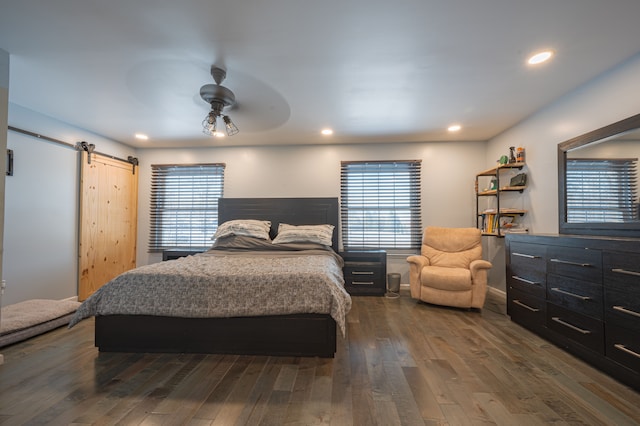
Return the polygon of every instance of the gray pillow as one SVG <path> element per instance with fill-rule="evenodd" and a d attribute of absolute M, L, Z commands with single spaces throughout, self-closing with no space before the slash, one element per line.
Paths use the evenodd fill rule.
<path fill-rule="evenodd" d="M 320 244 L 326 246 L 331 246 L 334 226 L 329 224 L 311 225 L 292 225 L 281 223 L 279 226 L 277 235 L 272 244 L 279 244 L 296 242 L 313 243 Z"/>
<path fill-rule="evenodd" d="M 222 237 L 216 240 L 212 247 L 214 249 L 237 250 L 254 250 L 277 251 L 291 251 L 327 249 L 327 247 L 321 244 L 305 242 L 297 243 L 286 243 L 274 245 L 270 241 L 251 237 L 231 235 L 233 236 Z"/>
<path fill-rule="evenodd" d="M 226 221 L 217 228 L 216 232 L 212 238 L 214 240 L 232 235 L 245 236 L 266 240 L 270 240 L 269 234 L 271 226 L 271 222 L 251 219 L 246 219 L 244 220 L 236 220 Z"/>

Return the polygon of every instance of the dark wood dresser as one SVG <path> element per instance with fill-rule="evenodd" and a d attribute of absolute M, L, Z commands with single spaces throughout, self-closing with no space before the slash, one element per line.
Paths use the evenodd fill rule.
<path fill-rule="evenodd" d="M 561 235 L 534 235 L 508 234 L 505 239 L 506 257 L 507 311 L 512 320 L 552 342 L 637 390 L 640 390 L 640 239 L 586 237 Z"/>

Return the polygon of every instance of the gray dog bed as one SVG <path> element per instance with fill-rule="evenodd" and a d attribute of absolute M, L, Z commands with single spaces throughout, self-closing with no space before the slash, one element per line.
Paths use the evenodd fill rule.
<path fill-rule="evenodd" d="M 73 314 L 80 305 L 80 302 L 65 300 L 56 300 L 34 299 L 6 306 L 1 308 L 0 325 L 0 347 L 6 346 L 46 332 L 61 326 L 68 324 Z"/>

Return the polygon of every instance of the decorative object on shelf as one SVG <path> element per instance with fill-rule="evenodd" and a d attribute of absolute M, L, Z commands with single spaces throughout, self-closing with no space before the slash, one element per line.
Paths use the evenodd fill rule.
<path fill-rule="evenodd" d="M 512 227 L 513 224 L 515 219 L 515 216 L 501 215 L 499 218 L 499 223 L 501 228 L 508 228 Z"/>
<path fill-rule="evenodd" d="M 492 179 L 491 181 L 489 190 L 496 190 L 497 188 L 497 179 Z"/>
<path fill-rule="evenodd" d="M 223 108 L 232 108 L 235 104 L 235 95 L 231 90 L 221 85 L 226 76 L 226 71 L 213 65 L 211 68 L 211 74 L 216 84 L 209 84 L 205 85 L 200 88 L 200 97 L 211 105 L 211 110 L 204 119 L 202 123 L 204 133 L 210 136 L 221 136 L 222 134 L 218 131 L 217 122 L 218 117 L 222 117 L 227 135 L 230 136 L 237 134 L 239 130 L 228 115 L 223 115 Z"/>
<path fill-rule="evenodd" d="M 510 152 L 509 159 L 509 163 L 516 163 L 515 148 L 515 147 L 511 146 L 513 147 L 509 147 Z"/>
<path fill-rule="evenodd" d="M 518 147 L 517 150 L 516 158 L 516 162 L 520 163 L 524 163 L 525 161 L 525 149 L 522 147 Z"/>
<path fill-rule="evenodd" d="M 498 162 L 500 165 L 504 165 L 508 163 L 508 157 L 506 155 L 502 155 L 498 161 Z"/>
<path fill-rule="evenodd" d="M 526 173 L 520 173 L 511 178 L 510 182 L 510 186 L 513 187 L 522 186 L 526 186 L 527 177 Z"/>

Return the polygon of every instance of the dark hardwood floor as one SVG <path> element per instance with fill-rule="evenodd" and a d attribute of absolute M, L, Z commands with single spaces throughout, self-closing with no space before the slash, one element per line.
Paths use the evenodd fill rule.
<path fill-rule="evenodd" d="M 271 425 L 448 425 L 497 424 L 501 425 L 570 424 L 596 424 L 619 425 L 640 423 L 640 394 L 628 388 L 513 323 L 504 315 L 504 302 L 492 295 L 481 312 L 442 308 L 415 302 L 403 291 L 401 298 L 355 297 L 352 311 L 348 314 L 348 337 L 339 341 L 335 359 L 187 354 L 129 354 L 99 353 L 93 346 L 93 320 L 86 320 L 71 330 L 64 328 L 0 350 L 6 361 L 0 368 L 0 425 L 35 424 L 60 425 L 108 424 Z"/>

